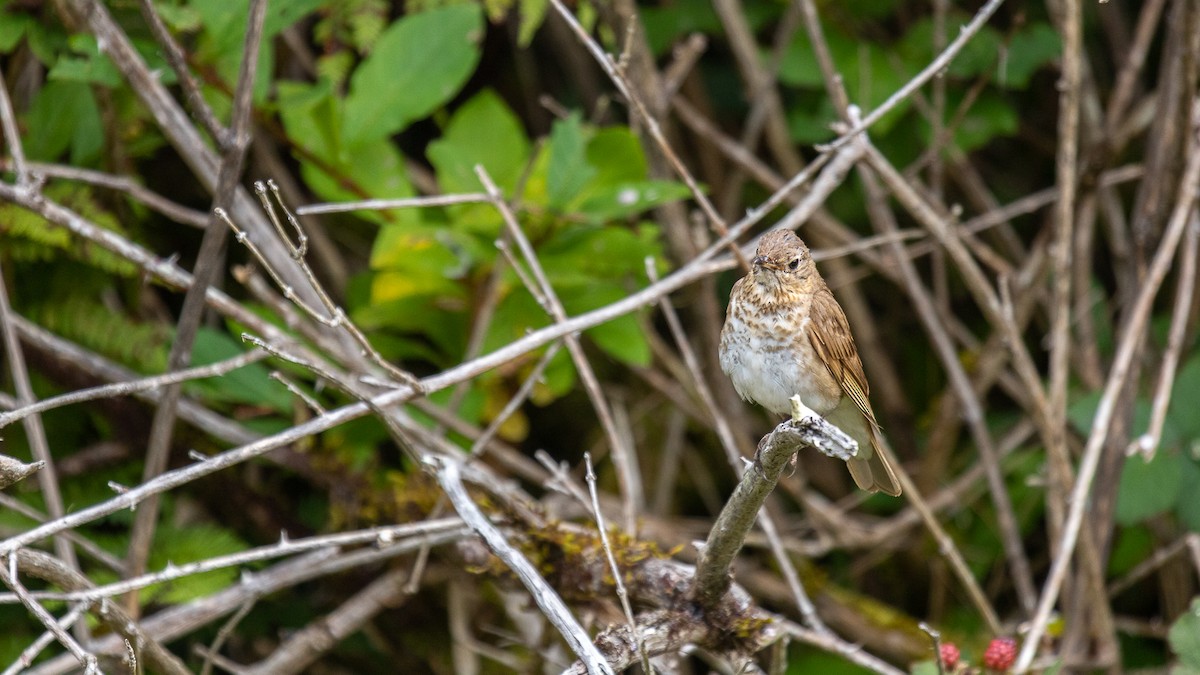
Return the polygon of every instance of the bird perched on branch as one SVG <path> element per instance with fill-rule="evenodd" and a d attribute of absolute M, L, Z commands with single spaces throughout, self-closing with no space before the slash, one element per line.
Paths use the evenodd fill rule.
<path fill-rule="evenodd" d="M 879 447 L 879 428 L 868 399 L 869 387 L 845 314 L 818 271 L 805 243 L 791 230 L 776 230 L 762 236 L 750 272 L 734 284 L 721 336 L 719 361 L 740 396 L 778 414 L 790 414 L 792 396 L 799 395 L 804 404 L 853 437 L 859 446 L 857 455 L 847 461 L 852 478 L 861 489 L 898 496 L 902 490 L 890 465 Z"/>

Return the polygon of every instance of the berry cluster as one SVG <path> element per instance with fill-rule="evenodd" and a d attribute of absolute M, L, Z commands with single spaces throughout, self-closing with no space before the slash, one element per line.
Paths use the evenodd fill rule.
<path fill-rule="evenodd" d="M 982 658 L 983 665 L 989 672 L 1006 673 L 1014 665 L 1018 650 L 1017 641 L 1010 637 L 999 637 L 992 640 L 987 647 Z M 944 642 L 940 644 L 939 656 L 944 672 L 949 673 L 958 673 L 961 657 L 960 649 L 952 642 Z M 966 664 L 961 672 L 966 672 Z"/>

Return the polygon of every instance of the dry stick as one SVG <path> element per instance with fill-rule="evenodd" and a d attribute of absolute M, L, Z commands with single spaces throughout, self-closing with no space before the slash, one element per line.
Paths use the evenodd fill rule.
<path fill-rule="evenodd" d="M 218 186 L 221 160 L 195 128 L 189 116 L 174 99 L 157 74 L 148 67 L 128 37 L 113 19 L 104 3 L 99 0 L 67 0 L 66 5 L 76 13 L 81 21 L 95 36 L 102 51 L 121 72 L 133 91 L 159 126 L 165 136 L 204 187 L 215 195 Z M 234 215 L 248 224 L 251 231 L 257 234 L 266 232 L 269 226 L 245 191 L 239 187 L 232 194 L 232 208 Z M 287 258 L 287 251 L 275 244 L 265 251 L 267 258 L 281 265 Z M 343 350 L 347 359 L 355 356 L 350 350 Z"/>
<path fill-rule="evenodd" d="M 34 413 L 21 421 L 34 458 L 42 467 L 37 474 L 38 484 L 42 492 L 46 511 L 52 519 L 63 517 L 65 511 L 54 459 L 50 449 L 41 415 Z M 33 404 L 36 400 L 31 384 L 24 354 L 17 336 L 3 271 L 0 268 L 0 337 L 4 344 L 4 352 L 19 404 L 24 407 Z M 69 540 L 64 537 L 55 537 L 54 546 L 57 556 L 74 569 L 82 569 Z M 74 630 L 82 641 L 88 638 L 87 624 L 78 624 Z"/>
<path fill-rule="evenodd" d="M 124 565 L 122 561 L 102 548 L 94 542 L 75 532 L 68 531 L 63 533 L 81 552 L 119 575 L 124 575 Z M 0 507 L 8 510 L 39 523 L 44 522 L 46 518 L 45 514 L 6 494 L 0 493 Z"/>
<path fill-rule="evenodd" d="M 1197 256 L 1200 252 L 1200 217 L 1193 215 L 1185 240 L 1179 254 L 1181 259 L 1171 326 L 1166 347 L 1163 353 L 1153 400 L 1151 417 L 1147 431 L 1131 443 L 1127 449 L 1127 456 L 1140 452 L 1144 461 L 1149 461 L 1154 455 L 1159 445 L 1169 406 L 1177 368 L 1186 334 L 1196 286 Z"/>
<path fill-rule="evenodd" d="M 711 273 L 706 262 L 780 203 L 791 190 L 805 182 L 819 166 L 828 165 L 794 209 L 801 220 L 816 210 L 862 153 L 858 144 L 840 149 L 826 162 L 814 162 L 759 207 L 752 210 L 724 236 L 662 281 L 611 304 L 533 332 L 489 354 L 421 380 L 421 391 L 433 392 L 488 371 L 562 337 L 622 316 Z M 335 409 L 272 436 L 260 438 L 220 454 L 204 463 L 169 472 L 101 503 L 70 514 L 0 542 L 0 555 L 136 504 L 150 495 L 158 494 L 367 414 L 374 407 L 382 408 L 409 400 L 417 393 L 411 386 L 402 386 L 369 399 Z M 35 201 L 0 183 L 0 196 L 31 210 L 109 249 L 117 251 L 169 283 L 186 286 L 191 277 L 178 268 L 158 260 L 136 245 L 98 228 L 61 206 L 42 200 Z M 242 308 L 216 289 L 208 289 L 209 300 L 220 310 L 246 319 L 246 323 L 286 341 L 287 337 Z"/>
<path fill-rule="evenodd" d="M 1118 130 L 1125 115 L 1137 78 L 1144 66 L 1147 53 L 1153 37 L 1157 31 L 1159 22 L 1166 0 L 1147 0 L 1143 5 L 1134 34 L 1134 38 L 1128 51 L 1126 59 L 1116 79 L 1105 110 L 1106 136 L 1112 138 L 1118 136 Z"/>
<path fill-rule="evenodd" d="M 629 600 L 622 573 L 613 553 L 605 525 L 596 487 L 596 478 L 593 468 L 590 453 L 585 452 L 584 457 L 586 468 L 586 477 L 590 498 L 590 506 L 596 522 L 603 549 L 613 575 L 615 590 L 625 615 L 630 632 L 635 636 L 642 662 L 643 672 L 651 675 L 655 672 L 651 666 L 644 642 L 638 629 Z"/>
<path fill-rule="evenodd" d="M 179 45 L 174 39 L 159 15 L 151 0 L 141 0 L 138 4 L 142 15 L 168 63 L 175 73 L 191 112 L 197 117 L 205 129 L 217 144 L 223 147 L 229 142 L 228 131 L 217 119 L 211 108 L 207 103 L 188 65 L 186 57 Z"/>
<path fill-rule="evenodd" d="M 148 208 L 178 223 L 202 229 L 209 222 L 209 214 L 183 206 L 147 188 L 130 177 L 110 174 L 94 170 L 64 165 L 33 162 L 27 162 L 27 166 L 31 172 L 39 176 L 69 180 L 107 188 L 125 193 Z M 0 168 L 7 170 L 16 163 L 0 160 Z"/>
<path fill-rule="evenodd" d="M 267 270 L 272 279 L 283 288 L 285 296 L 297 308 L 320 324 L 341 329 L 362 348 L 362 353 L 398 380 L 409 384 L 414 391 L 420 391 L 420 385 L 411 375 L 387 362 L 372 346 L 365 336 L 332 299 L 317 279 L 305 259 L 307 248 L 307 237 L 298 221 L 287 208 L 273 180 L 264 185 L 261 181 L 255 184 L 255 190 L 278 236 L 290 253 L 292 259 L 331 318 L 327 318 L 299 297 L 262 253 L 245 231 L 239 229 L 222 209 L 215 209 L 214 214 L 235 232 L 239 242 L 245 245 Z M 369 393 L 341 376 L 319 359 L 310 360 L 287 352 L 255 337 L 243 334 L 243 339 L 253 342 L 272 354 L 303 367 L 352 396 L 366 403 L 369 409 L 382 421 L 398 447 L 406 451 L 412 451 L 404 433 L 394 418 L 371 402 Z M 430 546 L 427 542 L 420 551 L 410 582 L 415 590 L 430 552 Z M 268 191 L 273 194 L 296 240 L 294 244 L 268 197 Z M 287 317 L 293 309 L 286 303 L 283 308 Z M 314 403 L 313 408 L 324 414 L 324 409 Z M 388 381 L 383 386 L 391 387 L 395 382 Z"/>
<path fill-rule="evenodd" d="M 34 414 L 39 414 L 48 410 L 98 399 L 129 395 L 165 386 L 194 380 L 221 376 L 250 364 L 263 360 L 269 356 L 265 351 L 253 350 L 231 358 L 203 366 L 171 372 L 161 375 L 136 379 L 74 391 L 47 399 L 0 414 L 0 429 Z"/>
<path fill-rule="evenodd" d="M 17 181 L 17 186 L 23 188 L 31 186 L 31 175 L 26 161 L 14 112 L 8 92 L 7 86 L 2 73 L 0 73 L 0 130 L 2 130 L 5 143 L 8 147 Z"/>
<path fill-rule="evenodd" d="M 1035 595 L 1030 567 L 1009 493 L 1001 475 L 993 444 L 986 430 L 981 405 L 972 388 L 948 336 L 937 329 L 939 325 L 933 306 L 926 309 L 935 313 L 925 317 L 925 322 L 961 403 L 978 450 L 987 470 L 988 484 L 996 510 L 1005 551 L 1018 596 Z M 996 293 L 949 223 L 943 220 L 868 141 L 864 140 L 868 162 L 913 216 L 934 233 L 950 254 L 990 323 L 999 327 L 1003 322 Z M 918 279 L 909 259 L 902 255 L 901 268 L 912 274 L 913 281 Z M 917 302 L 917 294 L 911 293 L 913 300 Z M 896 250 L 898 257 L 904 252 Z"/>
<path fill-rule="evenodd" d="M 26 463 L 9 456 L 0 454 L 0 490 L 6 489 L 32 475 L 46 466 L 45 461 L 38 461 L 31 463 Z"/>
<path fill-rule="evenodd" d="M 18 315 L 12 315 L 14 326 L 24 342 L 54 355 L 61 363 L 74 367 L 87 376 L 112 382 L 123 382 L 139 380 L 138 374 L 48 332 Z M 240 424 L 215 413 L 192 400 L 185 399 L 181 401 L 180 417 L 198 429 L 222 441 L 236 445 L 259 439 L 262 435 L 249 430 Z M 161 392 L 150 390 L 132 392 L 137 398 L 155 404 L 161 397 Z"/>
<path fill-rule="evenodd" d="M 732 469 L 740 479 L 744 475 L 743 462 L 734 433 L 726 415 L 717 403 L 715 397 L 704 376 L 699 360 L 687 339 L 686 332 L 668 296 L 664 296 L 658 303 L 686 366 L 691 375 L 698 396 L 711 418 Z M 773 519 L 769 511 L 763 510 L 759 515 L 761 525 L 767 538 L 774 557 L 778 563 L 795 601 L 805 625 L 815 631 L 825 633 L 830 631 L 820 618 L 783 546 Z M 647 274 L 654 283 L 658 280 L 651 259 L 647 257 L 646 264 Z"/>
<path fill-rule="evenodd" d="M 461 467 L 455 459 L 426 455 L 425 460 L 435 470 L 438 481 L 462 518 L 483 540 L 489 550 L 517 575 L 545 616 L 558 630 L 576 656 L 582 660 L 590 675 L 613 675 L 613 671 L 559 596 L 547 583 L 523 554 L 506 541 L 503 534 L 488 520 L 466 491 L 461 478 Z"/>
<path fill-rule="evenodd" d="M 709 218 L 712 228 L 724 239 L 728 238 L 730 230 L 701 189 L 690 172 L 670 146 L 656 119 L 651 115 L 610 56 L 583 28 L 577 19 L 563 4 L 561 0 L 551 0 L 551 4 L 568 25 L 576 36 L 606 72 L 618 90 L 632 106 L 643 120 L 649 133 L 659 146 L 660 150 L 687 186 L 705 214 Z M 749 270 L 749 263 L 741 249 L 729 243 L 729 247 L 734 256 L 745 269 Z"/>
<path fill-rule="evenodd" d="M 165 642 L 181 637 L 240 608 L 249 596 L 264 596 L 308 581 L 368 565 L 381 563 L 416 550 L 422 543 L 418 541 L 406 541 L 381 549 L 369 547 L 341 554 L 335 549 L 327 548 L 283 562 L 265 570 L 243 575 L 239 583 L 190 604 L 170 607 L 140 621 L 140 636 L 133 641 L 153 639 Z M 73 659 L 59 657 L 31 669 L 28 675 L 59 675 L 77 670 Z M 115 654 L 124 652 L 126 648 L 120 636 L 109 635 L 95 640 L 91 645 L 96 653 Z M 464 529 L 434 536 L 435 541 L 442 544 L 460 540 L 470 533 Z M 115 603 L 109 602 L 100 606 L 116 609 Z M 23 551 L 22 556 L 31 552 Z"/>
<path fill-rule="evenodd" d="M 290 540 L 282 531 L 278 543 L 180 565 L 169 564 L 161 570 L 132 578 L 82 590 L 64 592 L 42 591 L 33 592 L 32 597 L 41 600 L 76 601 L 94 602 L 153 585 L 217 570 L 243 566 L 310 551 L 367 544 L 382 548 L 396 545 L 399 541 L 449 533 L 462 530 L 462 521 L 457 518 L 443 518 L 389 526 L 379 526 L 365 529 Z M 0 604 L 12 604 L 18 599 L 8 594 L 0 594 Z"/>
<path fill-rule="evenodd" d="M 998 9 L 1004 0 L 989 0 L 975 15 L 969 23 L 961 27 L 959 34 L 936 58 L 919 73 L 837 139 L 828 145 L 826 149 L 835 149 L 843 146 L 850 142 L 852 138 L 862 133 L 937 74 L 945 70 L 953 59 L 972 37 L 981 30 L 988 20 Z"/>
<path fill-rule="evenodd" d="M 382 210 L 421 207 L 437 207 L 473 203 L 487 203 L 491 201 L 488 195 L 481 193 L 462 193 L 464 194 L 437 195 L 409 198 L 385 199 L 374 199 L 357 201 L 306 205 L 295 208 L 296 215 L 304 215 L 351 212 L 361 210 Z"/>
<path fill-rule="evenodd" d="M 1111 600 L 1115 598 L 1141 580 L 1161 567 L 1171 559 L 1185 550 L 1188 546 L 1190 538 L 1195 537 L 1196 533 L 1189 533 L 1180 537 L 1171 543 L 1158 549 L 1147 558 L 1139 563 L 1125 575 L 1111 583 L 1107 589 L 1106 596 Z"/>
<path fill-rule="evenodd" d="M 18 553 L 13 553 L 0 562 L 4 572 L 0 577 L 13 592 L 19 600 L 47 629 L 83 666 L 86 675 L 102 674 L 95 655 L 84 649 L 59 623 L 43 606 L 31 597 L 18 578 Z"/>
<path fill-rule="evenodd" d="M 302 672 L 310 666 L 323 654 L 331 650 L 339 643 L 359 630 L 383 610 L 397 608 L 406 597 L 404 586 L 405 569 L 394 569 L 381 576 L 342 603 L 333 611 L 292 634 L 275 649 L 271 655 L 252 666 L 239 670 L 242 675 L 264 675 Z"/>
<path fill-rule="evenodd" d="M 981 447 L 986 445 L 992 453 L 984 457 L 985 471 L 990 488 L 998 481 L 1003 491 L 1003 477 L 1000 473 L 999 460 L 983 427 L 982 411 L 970 383 L 962 369 L 951 339 L 940 326 L 936 308 L 922 284 L 912 261 L 905 253 L 900 242 L 892 242 L 893 256 L 909 296 L 957 392 L 973 433 Z M 944 555 L 991 631 L 997 634 L 1002 630 L 995 610 L 983 593 L 953 540 L 943 529 L 916 486 L 900 463 L 892 462 L 904 491 L 939 545 L 939 552 Z M 894 232 L 896 228 L 892 214 L 886 207 L 885 196 L 872 171 L 866 167 L 860 167 L 860 175 L 868 195 L 868 210 L 876 226 L 884 233 Z"/>
<path fill-rule="evenodd" d="M 196 645 L 192 648 L 204 656 L 204 661 L 198 675 L 210 675 L 214 662 L 221 660 L 220 650 L 228 638 L 232 634 L 236 627 L 249 613 L 257 603 L 259 597 L 251 595 L 233 615 L 221 626 L 211 644 L 207 647 Z"/>
<path fill-rule="evenodd" d="M 636 533 L 636 516 L 644 511 L 645 498 L 635 461 L 627 459 L 634 453 L 618 432 L 608 403 L 593 369 L 588 360 L 577 334 L 568 334 L 563 340 L 609 442 L 611 451 L 627 458 L 614 461 L 621 484 L 623 500 L 623 528 L 630 533 Z M 567 318 L 565 310 L 544 271 L 531 244 L 518 223 L 515 215 L 482 165 L 476 165 L 475 172 L 483 184 L 493 204 L 502 217 L 510 235 L 516 243 L 536 282 L 535 288 L 540 290 L 540 304 L 555 323 L 563 323 Z M 514 263 L 514 269 L 521 267 Z"/>
<path fill-rule="evenodd" d="M 482 455 L 503 424 L 507 421 L 528 398 L 534 387 L 540 380 L 546 368 L 557 353 L 562 343 L 556 342 L 550 345 L 518 389 L 502 409 L 482 432 L 474 439 L 468 453 L 469 461 Z"/>
<path fill-rule="evenodd" d="M 1055 233 L 1052 251 L 1052 286 L 1050 302 L 1051 322 L 1050 332 L 1049 391 L 1045 398 L 1047 408 L 1048 452 L 1062 458 L 1067 457 L 1067 388 L 1070 372 L 1071 334 L 1070 330 L 1071 312 L 1072 257 L 1073 249 L 1078 163 L 1082 44 L 1082 13 L 1080 0 L 1065 0 L 1061 31 L 1063 35 L 1062 77 L 1059 83 L 1058 147 L 1056 157 L 1056 181 L 1059 191 L 1055 214 Z M 1033 613 L 1035 601 L 1034 596 L 1020 593 L 1019 599 L 1026 617 Z M 1088 264 L 1081 259 L 1078 264 Z M 1019 343 L 1010 346 L 1015 349 Z"/>
<path fill-rule="evenodd" d="M 741 136 L 741 144 L 749 149 L 757 145 L 760 133 L 765 131 L 767 144 L 784 172 L 790 174 L 800 170 L 802 161 L 790 141 L 782 103 L 774 83 L 780 55 L 778 48 L 772 50 L 770 63 L 764 63 L 740 0 L 714 0 L 713 5 L 720 19 L 744 86 L 744 97 L 752 105 Z M 794 8 L 789 5 L 776 31 L 777 45 L 786 45 L 798 19 Z M 728 198 L 736 193 L 730 191 L 739 189 L 742 178 L 740 171 L 731 176 L 724 195 Z"/>
<path fill-rule="evenodd" d="M 1113 364 L 1095 415 L 1069 502 L 1070 506 L 1060 551 L 1053 561 L 1037 607 L 1017 660 L 1014 672 L 1022 673 L 1028 670 L 1045 631 L 1080 533 L 1093 481 L 1114 415 L 1118 396 L 1125 385 L 1134 354 L 1144 337 L 1145 329 L 1155 297 L 1169 269 L 1177 247 L 1191 218 L 1197 195 L 1197 184 L 1200 179 L 1200 99 L 1193 99 L 1191 113 L 1191 141 L 1188 148 L 1187 163 L 1178 187 L 1176 202 L 1164 235 L 1121 333 Z"/>
<path fill-rule="evenodd" d="M 241 173 L 248 141 L 253 86 L 266 10 L 266 0 L 251 0 L 237 86 L 234 97 L 231 127 L 225 136 L 220 137 L 224 151 L 215 196 L 214 209 L 222 209 L 230 204 Z M 194 342 L 206 305 L 206 290 L 216 281 L 223 266 L 223 248 L 228 230 L 220 219 L 213 215 L 206 228 L 197 257 L 192 285 L 185 295 L 167 365 L 167 371 L 182 369 L 190 359 Z M 162 473 L 167 467 L 182 386 L 170 383 L 163 391 L 161 400 L 153 418 L 147 446 L 143 482 L 150 480 Z M 159 512 L 159 499 L 152 497 L 142 504 L 135 515 L 127 554 L 128 574 L 137 575 L 144 571 L 153 540 Z M 132 594 L 126 605 L 132 614 L 137 615 L 137 594 Z"/>
<path fill-rule="evenodd" d="M 308 291 L 314 294 L 329 316 L 324 314 L 302 297 L 286 280 L 285 271 L 279 269 L 265 256 L 262 248 L 245 229 L 239 228 L 222 207 L 215 208 L 213 214 L 232 230 L 238 243 L 243 244 L 261 264 L 282 291 L 285 297 L 304 313 L 321 324 L 341 331 L 360 348 L 362 354 L 378 366 L 389 376 L 403 383 L 419 388 L 417 381 L 411 374 L 389 362 L 371 344 L 365 335 L 326 291 L 305 259 L 308 239 L 301 225 L 284 204 L 277 185 L 272 179 L 264 184 L 261 180 L 255 183 L 255 191 L 263 208 L 274 228 L 278 239 L 289 253 L 293 265 L 305 280 Z M 277 214 L 268 194 L 273 196 L 292 232 L 290 236 Z"/>
<path fill-rule="evenodd" d="M 845 460 L 857 453 L 857 444 L 850 437 L 803 405 L 797 395 L 792 400 L 792 418 L 783 422 L 764 438 L 758 450 L 753 468 L 744 472 L 740 481 L 716 520 L 702 549 L 697 563 L 692 597 L 704 608 L 714 607 L 731 587 L 730 567 L 753 525 L 761 508 L 791 457 L 805 448 L 814 448 L 829 456 Z"/>
<path fill-rule="evenodd" d="M 47 630 L 19 655 L 9 667 L 3 671 L 0 675 L 18 675 L 26 670 L 41 651 L 55 639 L 55 633 Z M 83 604 L 78 604 L 67 612 L 57 623 L 60 628 L 64 631 L 68 630 L 87 610 L 87 606 Z"/>

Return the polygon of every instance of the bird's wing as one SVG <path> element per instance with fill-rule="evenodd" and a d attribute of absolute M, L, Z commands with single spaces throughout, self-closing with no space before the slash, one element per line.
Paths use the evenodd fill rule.
<path fill-rule="evenodd" d="M 808 331 L 808 337 L 818 357 L 842 388 L 845 395 L 852 400 L 874 428 L 878 428 L 868 397 L 869 389 L 864 371 L 845 314 L 828 288 L 822 288 L 813 294 Z"/>

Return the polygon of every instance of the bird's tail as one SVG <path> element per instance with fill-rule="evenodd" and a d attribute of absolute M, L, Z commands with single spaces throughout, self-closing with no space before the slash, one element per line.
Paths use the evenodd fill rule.
<path fill-rule="evenodd" d="M 861 489 L 873 492 L 880 491 L 892 496 L 900 496 L 901 488 L 893 470 L 879 446 L 878 428 L 868 420 L 849 398 L 843 398 L 840 405 L 827 417 L 828 421 L 837 426 L 855 439 L 859 446 L 857 456 L 847 461 L 848 468 L 857 486 Z"/>

